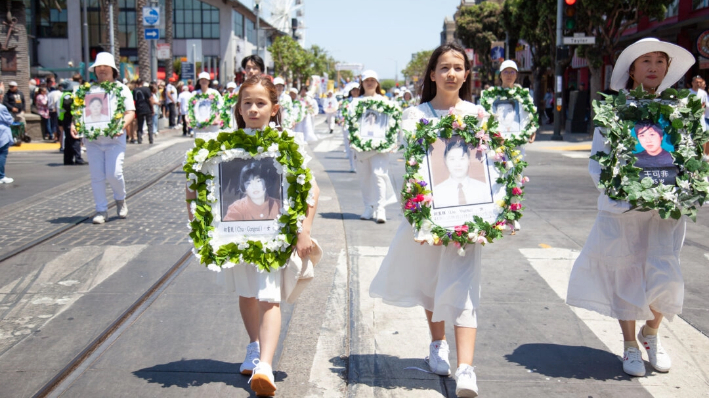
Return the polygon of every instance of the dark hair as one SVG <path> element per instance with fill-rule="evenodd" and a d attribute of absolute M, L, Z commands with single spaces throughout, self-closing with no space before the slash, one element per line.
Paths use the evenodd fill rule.
<path fill-rule="evenodd" d="M 633 128 L 636 135 L 637 137 L 639 134 L 639 130 L 643 128 L 651 128 L 654 130 L 659 130 L 660 136 L 663 137 L 664 135 L 664 131 L 661 126 L 658 125 L 649 120 L 641 120 L 635 124 L 634 128 Z"/>
<path fill-rule="evenodd" d="M 265 65 L 263 60 L 260 56 L 253 54 L 243 58 L 241 63 L 242 69 L 246 69 L 246 64 L 250 61 L 254 63 L 259 69 L 263 74 L 265 70 Z"/>
<path fill-rule="evenodd" d="M 72 80 L 76 82 L 81 82 L 82 79 L 81 74 L 77 73 L 76 73 L 72 76 Z"/>
<path fill-rule="evenodd" d="M 444 53 L 451 51 L 458 53 L 463 57 L 465 70 L 467 72 L 471 71 L 470 62 L 463 48 L 457 44 L 453 43 L 447 43 L 436 48 L 430 57 L 429 62 L 423 77 L 423 83 L 421 91 L 421 103 L 429 102 L 435 97 L 437 90 L 436 84 L 431 79 L 430 74 L 435 71 L 439 57 Z M 459 97 L 466 101 L 472 102 L 472 73 L 468 73 L 467 77 L 459 91 Z"/>
<path fill-rule="evenodd" d="M 269 159 L 264 159 L 260 160 L 255 160 L 242 168 L 240 173 L 239 184 L 239 191 L 242 195 L 246 195 L 246 183 L 255 177 L 262 179 L 264 191 L 268 195 L 267 183 L 272 175 L 272 167 L 264 166 L 264 161 L 272 161 Z"/>
<path fill-rule="evenodd" d="M 410 91 L 406 91 L 402 97 L 405 101 L 405 97 L 408 93 L 413 101 L 413 97 L 414 98 L 412 93 Z"/>
<path fill-rule="evenodd" d="M 469 157 L 469 150 L 468 146 L 464 140 L 459 138 L 453 138 L 449 139 L 446 145 L 444 152 L 444 158 L 446 157 L 449 151 L 454 149 L 457 148 L 461 148 L 463 151 L 463 153 L 468 155 Z"/>
<path fill-rule="evenodd" d="M 156 84 L 154 83 L 150 83 L 149 86 L 149 88 L 152 93 L 156 93 L 158 92 L 158 88 Z"/>
<path fill-rule="evenodd" d="M 365 94 L 365 92 L 363 84 L 365 79 L 362 79 L 360 83 L 360 86 L 358 87 L 360 91 L 360 95 L 358 96 L 363 97 Z M 380 94 L 381 96 L 381 86 L 379 80 L 377 80 L 376 94 Z"/>
<path fill-rule="evenodd" d="M 103 101 L 100 97 L 96 96 L 97 97 L 93 97 L 89 102 L 89 106 L 96 101 L 100 101 L 99 102 L 103 107 Z"/>
<path fill-rule="evenodd" d="M 253 76 L 245 81 L 241 86 L 239 90 L 237 102 L 235 106 L 235 117 L 237 124 L 237 128 L 245 128 L 245 121 L 243 117 L 240 113 L 241 102 L 243 97 L 242 93 L 245 88 L 253 87 L 259 85 L 263 86 L 267 91 L 272 105 L 278 105 L 278 97 L 276 89 L 273 83 L 269 77 L 264 75 Z M 277 125 L 281 125 L 280 110 L 278 111 L 275 116 L 271 116 L 269 122 L 273 122 Z"/>
<path fill-rule="evenodd" d="M 632 74 L 634 71 L 634 64 L 636 60 L 641 57 L 638 57 L 632 61 L 630 65 L 628 70 L 629 76 L 625 87 L 628 91 L 633 89 L 633 84 L 634 80 L 632 76 Z M 665 78 L 668 71 L 669 71 L 669 67 L 671 62 L 671 60 L 670 56 L 666 53 L 661 51 L 656 51 L 658 52 L 664 56 L 667 62 L 667 68 L 665 76 Z M 644 57 L 645 54 L 640 55 Z"/>
<path fill-rule="evenodd" d="M 353 87 L 348 93 L 348 98 L 352 98 L 353 96 L 352 91 L 356 89 L 360 91 L 360 95 L 362 91 L 361 91 L 359 86 L 355 87 Z"/>

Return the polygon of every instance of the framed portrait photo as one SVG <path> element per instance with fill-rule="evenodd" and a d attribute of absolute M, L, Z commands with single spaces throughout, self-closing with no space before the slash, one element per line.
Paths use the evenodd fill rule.
<path fill-rule="evenodd" d="M 112 119 L 111 95 L 110 97 L 107 92 L 102 89 L 97 90 L 93 90 L 85 95 L 84 100 L 85 109 L 82 116 L 83 118 L 83 122 L 87 129 L 102 129 L 107 127 Z"/>
<path fill-rule="evenodd" d="M 674 146 L 670 141 L 670 135 L 666 133 L 661 125 L 647 121 L 639 121 L 633 128 L 631 134 L 635 138 L 636 144 L 632 152 L 636 159 L 634 166 L 642 169 L 641 178 L 650 177 L 653 181 L 654 185 L 664 184 L 665 185 L 675 185 L 679 170 L 672 155 L 675 150 Z"/>
<path fill-rule="evenodd" d="M 421 165 L 420 172 L 431 191 L 432 199 L 431 221 L 443 227 L 450 228 L 472 220 L 476 216 L 482 217 L 486 222 L 494 222 L 497 218 L 502 209 L 495 205 L 495 201 L 505 197 L 504 186 L 495 183 L 499 174 L 486 152 L 478 152 L 471 144 L 467 144 L 460 136 L 455 135 L 450 138 L 439 138 L 430 146 L 425 160 Z"/>
<path fill-rule="evenodd" d="M 209 99 L 205 98 L 203 99 L 199 99 L 195 105 L 194 114 L 195 112 L 195 120 L 200 123 L 206 124 L 212 116 L 212 104 L 214 100 Z"/>
<path fill-rule="evenodd" d="M 363 139 L 367 139 L 382 140 L 386 139 L 386 135 L 389 128 L 389 115 L 383 113 L 373 109 L 366 109 L 360 119 L 360 137 Z"/>
<path fill-rule="evenodd" d="M 390 152 L 396 148 L 402 113 L 400 107 L 395 103 L 386 99 L 372 97 L 370 98 L 359 98 L 353 101 L 347 108 L 347 115 L 345 119 L 345 127 L 349 134 L 350 146 L 358 152 L 371 151 Z"/>
<path fill-rule="evenodd" d="M 505 88 L 497 86 L 488 88 L 481 93 L 480 103 L 488 113 L 492 114 L 496 122 L 495 131 L 500 134 L 507 140 L 512 140 L 515 145 L 519 146 L 527 144 L 539 127 L 539 118 L 536 107 L 532 98 L 528 90 L 524 88 L 520 87 Z"/>
<path fill-rule="evenodd" d="M 517 136 L 522 132 L 521 123 L 521 115 L 519 102 L 512 100 L 497 100 L 493 103 L 492 112 L 495 116 L 498 122 L 499 128 L 499 132 L 505 137 Z"/>

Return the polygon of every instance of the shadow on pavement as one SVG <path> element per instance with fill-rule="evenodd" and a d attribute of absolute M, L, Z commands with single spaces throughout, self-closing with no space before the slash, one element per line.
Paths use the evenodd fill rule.
<path fill-rule="evenodd" d="M 360 215 L 352 213 L 340 213 L 330 212 L 326 212 L 324 213 L 318 213 L 322 218 L 329 219 L 359 219 Z"/>
<path fill-rule="evenodd" d="M 357 174 L 353 171 L 347 170 L 324 170 L 328 173 L 336 173 L 353 174 Z"/>
<path fill-rule="evenodd" d="M 85 217 L 77 216 L 73 216 L 71 217 L 59 217 L 54 219 L 48 220 L 49 223 L 54 224 L 72 224 L 79 220 L 84 218 Z"/>
<path fill-rule="evenodd" d="M 365 354 L 363 355 L 350 355 L 349 360 L 349 376 L 348 384 L 361 384 L 373 387 L 388 389 L 401 388 L 407 390 L 430 390 L 441 391 L 446 389 L 445 382 L 449 378 L 426 372 L 430 369 L 422 358 L 401 358 L 388 355 L 376 354 Z M 334 374 L 343 371 L 338 367 L 342 359 L 338 356 L 329 360 L 336 366 L 330 369 Z M 405 369 L 410 367 L 421 369 Z"/>
<path fill-rule="evenodd" d="M 160 384 L 163 388 L 174 387 L 187 388 L 200 386 L 211 383 L 224 383 L 225 385 L 243 389 L 253 396 L 255 396 L 251 390 L 248 381 L 250 377 L 239 373 L 240 363 L 231 363 L 208 359 L 197 359 L 183 360 L 157 365 L 132 372 L 136 376 L 145 380 L 149 383 Z M 284 381 L 287 377 L 286 372 L 275 371 L 274 374 L 276 383 Z"/>
<path fill-rule="evenodd" d="M 549 377 L 585 380 L 589 379 L 602 381 L 615 380 L 628 380 L 632 378 L 623 372 L 621 363 L 618 356 L 607 351 L 583 346 L 573 346 L 539 343 L 541 344 L 525 344 L 516 348 L 512 354 L 505 355 L 505 359 L 511 362 L 517 363 L 532 371 Z"/>

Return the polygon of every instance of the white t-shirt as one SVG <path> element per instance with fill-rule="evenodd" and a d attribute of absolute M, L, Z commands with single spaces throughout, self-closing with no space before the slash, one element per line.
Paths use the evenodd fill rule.
<path fill-rule="evenodd" d="M 60 90 L 54 90 L 48 94 L 48 108 L 50 112 L 57 112 L 58 110 L 58 104 L 59 100 L 62 96 L 62 91 Z"/>
<path fill-rule="evenodd" d="M 177 93 L 176 89 L 172 84 L 168 84 L 165 89 L 166 90 L 167 90 L 165 97 L 165 103 L 168 104 L 175 102 L 176 99 L 177 101 Z M 169 96 L 167 95 L 171 93 L 172 97 L 175 100 L 171 100 Z"/>
<path fill-rule="evenodd" d="M 189 104 L 189 100 L 192 96 L 192 93 L 191 93 L 187 90 L 179 94 L 178 98 L 178 102 L 180 107 L 180 114 L 183 115 L 187 115 L 188 113 Z"/>

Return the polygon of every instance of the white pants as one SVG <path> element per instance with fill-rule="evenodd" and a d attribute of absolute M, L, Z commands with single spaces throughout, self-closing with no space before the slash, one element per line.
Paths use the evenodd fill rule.
<path fill-rule="evenodd" d="M 349 160 L 351 170 L 356 170 L 354 156 L 354 151 L 350 146 L 349 134 L 348 130 L 343 128 L 343 139 L 345 150 L 345 152 Z"/>
<path fill-rule="evenodd" d="M 391 183 L 387 184 L 389 180 L 388 169 L 389 157 L 389 153 L 377 153 L 373 155 L 364 157 L 359 154 L 356 164 L 357 173 L 359 177 L 362 194 L 365 207 L 369 206 L 373 206 L 375 210 L 387 206 L 387 185 L 391 185 Z"/>
<path fill-rule="evenodd" d="M 335 123 L 336 117 L 336 113 L 330 113 L 328 114 L 327 115 L 327 119 L 328 129 L 330 130 L 334 130 Z"/>
<path fill-rule="evenodd" d="M 126 135 L 124 131 L 124 134 L 113 139 L 106 137 L 100 137 L 93 141 L 85 140 L 85 145 L 87 149 L 86 153 L 90 171 L 92 188 L 96 207 L 96 211 L 101 212 L 107 211 L 108 204 L 105 192 L 105 183 L 107 180 L 112 189 L 115 200 L 124 200 L 126 196 L 125 182 L 123 175 L 123 164 L 126 146 Z"/>

